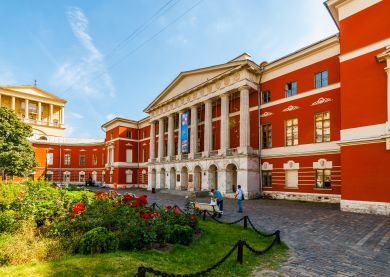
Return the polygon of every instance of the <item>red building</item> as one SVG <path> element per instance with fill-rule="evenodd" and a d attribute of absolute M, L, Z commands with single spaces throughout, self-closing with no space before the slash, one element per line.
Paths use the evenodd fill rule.
<path fill-rule="evenodd" d="M 111 187 L 141 187 L 177 190 L 207 190 L 217 187 L 228 197 L 232 196 L 238 184 L 242 185 L 246 194 L 250 198 L 260 195 L 276 198 L 331 202 L 340 202 L 342 210 L 390 215 L 390 133 L 390 0 L 329 0 L 325 3 L 341 33 L 308 46 L 272 62 L 257 64 L 245 53 L 226 63 L 183 72 L 144 110 L 150 116 L 140 121 L 118 118 L 105 123 L 106 137 L 104 141 L 71 142 L 66 139 L 57 142 L 33 140 L 40 163 L 36 175 L 44 174 L 58 182 L 83 182 L 90 177 Z"/>

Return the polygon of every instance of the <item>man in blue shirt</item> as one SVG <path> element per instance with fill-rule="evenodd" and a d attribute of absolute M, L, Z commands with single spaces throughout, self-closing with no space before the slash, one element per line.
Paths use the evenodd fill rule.
<path fill-rule="evenodd" d="M 220 217 L 222 213 L 223 215 L 223 201 L 224 199 L 222 193 L 217 189 L 218 190 L 212 189 L 211 191 L 213 194 L 213 198 L 216 200 L 217 204 L 218 207 L 221 212 L 220 215 Z"/>
<path fill-rule="evenodd" d="M 236 192 L 235 197 L 237 200 L 238 208 L 238 212 L 241 213 L 243 212 L 242 203 L 243 199 L 244 201 L 244 196 L 243 192 L 241 188 L 241 185 L 238 185 L 238 188 Z"/>

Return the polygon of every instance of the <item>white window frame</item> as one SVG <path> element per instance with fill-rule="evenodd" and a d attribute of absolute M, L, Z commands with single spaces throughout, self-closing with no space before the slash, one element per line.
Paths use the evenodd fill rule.
<path fill-rule="evenodd" d="M 131 148 L 126 148 L 126 162 L 131 163 L 133 162 L 133 149 Z"/>
<path fill-rule="evenodd" d="M 126 183 L 132 183 L 133 181 L 133 171 L 131 170 L 126 170 Z"/>

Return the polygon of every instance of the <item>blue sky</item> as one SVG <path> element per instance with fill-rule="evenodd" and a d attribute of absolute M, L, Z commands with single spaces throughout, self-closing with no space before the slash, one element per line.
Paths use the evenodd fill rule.
<path fill-rule="evenodd" d="M 270 61 L 335 33 L 337 29 L 323 4 L 323 0 L 131 0 L 58 1 L 46 0 L 31 1 L 27 0 L 3 0 L 0 5 L 0 84 L 32 85 L 36 78 L 40 87 L 68 101 L 65 112 L 66 137 L 100 138 L 104 136 L 100 126 L 115 116 L 119 116 L 137 120 L 146 116 L 142 111 L 180 72 L 226 62 L 247 51 L 255 62 Z"/>

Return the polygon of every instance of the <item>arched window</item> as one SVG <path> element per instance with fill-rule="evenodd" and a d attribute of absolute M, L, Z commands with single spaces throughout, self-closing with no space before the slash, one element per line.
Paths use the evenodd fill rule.
<path fill-rule="evenodd" d="M 133 179 L 132 181 L 133 177 L 132 179 L 133 175 L 133 171 L 131 170 L 126 170 L 126 183 L 132 183 Z"/>

